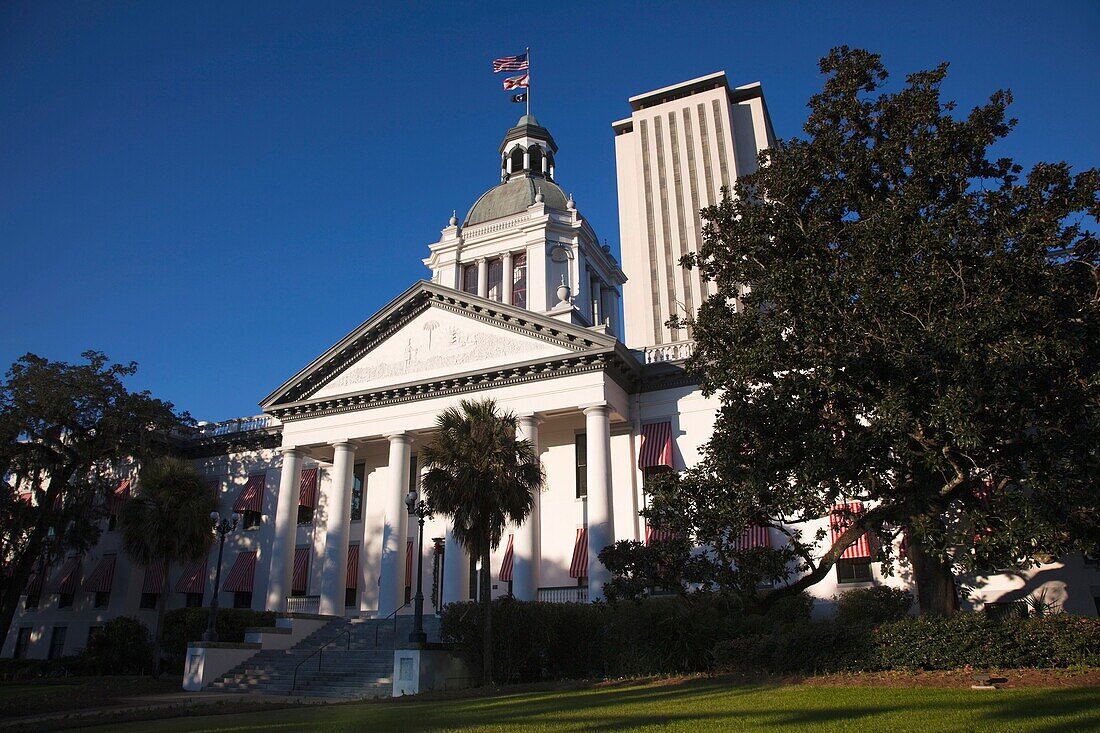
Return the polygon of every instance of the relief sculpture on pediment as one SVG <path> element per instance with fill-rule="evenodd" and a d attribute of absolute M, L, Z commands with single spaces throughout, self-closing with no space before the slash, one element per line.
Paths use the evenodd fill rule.
<path fill-rule="evenodd" d="M 513 363 L 520 360 L 515 355 L 542 350 L 545 346 L 534 340 L 510 336 L 506 334 L 481 331 L 464 331 L 452 325 L 441 325 L 437 320 L 426 320 L 418 329 L 406 329 L 330 383 L 333 387 L 351 388 L 380 379 L 393 377 L 395 382 L 409 381 L 416 374 L 424 372 L 436 372 L 441 369 L 453 368 L 456 373 L 463 370 L 454 367 L 501 357 L 501 363 Z"/>

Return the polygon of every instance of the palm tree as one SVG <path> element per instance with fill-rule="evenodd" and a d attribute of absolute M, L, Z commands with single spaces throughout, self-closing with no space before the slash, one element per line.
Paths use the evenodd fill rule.
<path fill-rule="evenodd" d="M 483 651 L 482 684 L 490 684 L 492 672 L 490 552 L 499 546 L 506 523 L 521 524 L 532 511 L 535 493 L 543 488 L 544 474 L 534 447 L 528 440 L 518 440 L 516 436 L 517 418 L 512 412 L 499 412 L 493 399 L 481 401 L 463 400 L 458 408 L 448 408 L 437 419 L 438 432 L 431 443 L 421 451 L 420 458 L 426 470 L 421 482 L 431 510 L 453 517 L 453 536 L 472 557 L 481 560 L 480 588 L 479 595 L 483 610 Z"/>
<path fill-rule="evenodd" d="M 146 567 L 163 567 L 165 586 L 157 599 L 157 621 L 154 639 L 153 666 L 155 677 L 160 673 L 160 656 L 168 579 L 168 564 L 200 560 L 208 553 L 211 539 L 210 513 L 217 509 L 216 497 L 192 466 L 176 458 L 163 457 L 149 464 L 141 471 L 135 495 L 122 506 L 119 515 L 119 525 L 124 550 L 131 560 Z"/>

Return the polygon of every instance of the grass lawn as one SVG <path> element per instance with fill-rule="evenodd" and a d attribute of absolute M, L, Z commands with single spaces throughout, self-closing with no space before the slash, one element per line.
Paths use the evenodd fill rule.
<path fill-rule="evenodd" d="M 166 692 L 177 692 L 180 687 L 180 677 L 167 675 L 158 681 L 148 677 L 105 676 L 101 677 L 72 677 L 21 683 L 17 682 L 0 684 L 0 722 L 5 718 L 48 711 L 74 710 L 114 704 L 118 697 L 125 697 Z"/>
<path fill-rule="evenodd" d="M 1094 733 L 1100 729 L 1100 692 L 1099 688 L 1023 689 L 980 691 L 961 689 L 857 687 L 819 687 L 792 685 L 736 685 L 720 680 L 694 680 L 684 682 L 635 684 L 612 687 L 453 699 L 383 701 L 342 705 L 301 707 L 256 713 L 170 719 L 81 729 L 87 731 L 278 731 L 282 733 L 301 731 L 500 731 L 689 731 L 768 731 L 772 733 L 892 732 L 969 733 L 984 731 L 1036 731 L 1044 733 Z"/>

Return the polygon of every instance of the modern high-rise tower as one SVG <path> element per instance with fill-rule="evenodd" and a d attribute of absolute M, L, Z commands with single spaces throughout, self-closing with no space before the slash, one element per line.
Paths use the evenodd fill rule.
<path fill-rule="evenodd" d="M 702 226 L 700 210 L 720 201 L 723 187 L 732 187 L 738 177 L 755 171 L 759 151 L 769 146 L 775 138 L 760 83 L 731 88 L 723 71 L 629 98 L 631 117 L 614 122 L 622 262 L 622 268 L 628 279 L 624 287 L 625 342 L 632 348 L 679 343 L 691 340 L 686 329 L 670 329 L 665 325 L 671 315 L 692 315 L 713 289 L 713 284 L 703 282 L 698 271 L 689 271 L 678 265 L 682 255 L 699 250 Z"/>

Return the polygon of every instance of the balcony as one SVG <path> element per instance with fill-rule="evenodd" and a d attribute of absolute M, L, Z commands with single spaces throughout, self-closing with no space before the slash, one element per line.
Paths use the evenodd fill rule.
<path fill-rule="evenodd" d="M 194 437 L 201 438 L 220 437 L 233 434 L 264 430 L 280 425 L 277 420 L 267 415 L 238 418 L 214 423 L 200 423 L 195 428 Z"/>
<path fill-rule="evenodd" d="M 588 590 L 587 586 L 566 586 L 564 587 L 557 587 L 539 588 L 537 598 L 538 602 L 555 603 L 588 603 Z"/>
<path fill-rule="evenodd" d="M 682 362 L 692 356 L 694 349 L 694 341 L 686 340 L 667 344 L 644 347 L 644 363 L 649 364 L 667 362 Z"/>

